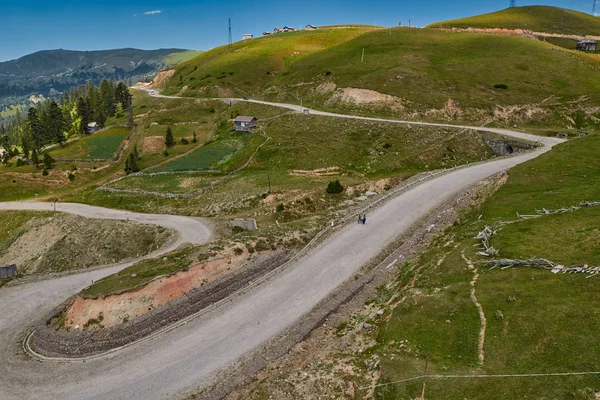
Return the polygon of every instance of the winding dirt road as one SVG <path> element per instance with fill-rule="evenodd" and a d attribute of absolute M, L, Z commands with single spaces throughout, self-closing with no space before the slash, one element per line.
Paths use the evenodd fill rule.
<path fill-rule="evenodd" d="M 485 178 L 536 157 L 562 141 L 492 128 L 473 128 L 541 142 L 543 146 L 532 152 L 460 169 L 424 182 L 401 194 L 370 213 L 366 225 L 351 224 L 327 239 L 314 250 L 263 284 L 232 299 L 162 336 L 130 346 L 118 352 L 82 363 L 50 363 L 34 361 L 23 355 L 19 347 L 24 330 L 56 305 L 95 279 L 114 272 L 124 266 L 0 290 L 0 399 L 154 399 L 177 398 L 210 382 L 217 372 L 230 366 L 241 357 L 265 343 L 296 322 L 410 227 L 456 194 Z M 148 223 L 154 223 L 176 229 L 182 234 L 180 241 L 206 241 L 209 235 L 208 228 L 194 237 L 192 232 L 198 225 L 183 217 L 134 214 L 73 204 L 59 204 L 59 211 L 79 213 L 90 212 L 108 218 L 130 219 Z M 0 209 L 35 206 L 50 208 L 50 204 L 28 203 L 0 203 Z M 312 111 L 312 114 L 380 121 L 419 124 L 413 121 L 400 121 L 346 116 Z M 278 105 L 298 111 L 301 107 L 290 105 Z"/>

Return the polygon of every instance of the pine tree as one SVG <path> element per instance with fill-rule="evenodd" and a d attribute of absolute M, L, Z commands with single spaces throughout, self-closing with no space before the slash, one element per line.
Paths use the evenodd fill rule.
<path fill-rule="evenodd" d="M 195 143 L 197 143 L 197 137 L 195 129 L 193 132 L 193 138 L 192 142 Z"/>
<path fill-rule="evenodd" d="M 173 147 L 176 144 L 174 139 L 173 134 L 170 127 L 168 127 L 166 132 L 165 139 L 165 144 L 167 148 Z"/>
<path fill-rule="evenodd" d="M 100 92 L 100 100 L 103 114 L 108 117 L 113 117 L 116 112 L 116 107 L 115 92 L 109 80 L 103 79 L 101 83 L 99 88 Z"/>
<path fill-rule="evenodd" d="M 43 161 L 44 167 L 46 170 L 51 169 L 55 161 L 48 153 L 44 153 Z"/>
<path fill-rule="evenodd" d="M 30 107 L 28 112 L 27 121 L 28 126 L 32 141 L 33 148 L 34 152 L 42 148 L 43 142 L 43 132 L 38 110 L 34 107 Z M 33 160 L 33 154 L 32 157 Z"/>
<path fill-rule="evenodd" d="M 85 134 L 89 134 L 89 128 L 88 124 L 90 123 L 90 112 L 88 103 L 83 97 L 79 97 L 77 104 L 77 111 L 81 119 L 81 133 Z"/>

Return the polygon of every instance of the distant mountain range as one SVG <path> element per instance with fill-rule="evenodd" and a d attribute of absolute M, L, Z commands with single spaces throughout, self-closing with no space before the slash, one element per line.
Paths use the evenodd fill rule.
<path fill-rule="evenodd" d="M 53 50 L 41 51 L 10 61 L 0 63 L 0 109 L 11 104 L 21 103 L 23 99 L 33 95 L 40 95 L 48 96 L 68 89 L 91 80 L 97 83 L 104 78 L 109 78 L 117 80 L 138 80 L 151 77 L 166 66 L 173 65 L 198 55 L 201 52 L 181 49 L 142 50 L 128 48 L 122 49 L 95 51 L 87 51 Z"/>

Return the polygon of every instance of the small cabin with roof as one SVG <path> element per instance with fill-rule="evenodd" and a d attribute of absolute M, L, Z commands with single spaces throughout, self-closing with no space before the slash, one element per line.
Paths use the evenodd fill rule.
<path fill-rule="evenodd" d="M 13 265 L 4 266 L 0 267 L 0 279 L 4 279 L 11 278 L 17 275 L 18 273 L 17 267 L 14 263 Z"/>
<path fill-rule="evenodd" d="M 258 128 L 257 118 L 253 116 L 239 116 L 234 119 L 235 130 L 239 132 L 253 132 Z"/>
<path fill-rule="evenodd" d="M 583 40 L 579 42 L 578 41 L 576 48 L 577 50 L 584 51 L 597 51 L 598 47 L 598 43 L 597 41 L 589 40 Z"/>
<path fill-rule="evenodd" d="M 88 131 L 90 134 L 98 132 L 100 128 L 97 122 L 91 122 L 89 123 L 88 124 Z"/>
<path fill-rule="evenodd" d="M 306 25 L 305 30 L 316 30 L 319 28 L 313 25 L 309 24 L 310 25 Z"/>

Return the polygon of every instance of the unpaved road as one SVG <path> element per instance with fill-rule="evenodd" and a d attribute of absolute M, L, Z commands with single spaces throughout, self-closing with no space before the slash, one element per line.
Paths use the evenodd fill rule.
<path fill-rule="evenodd" d="M 546 145 L 532 152 L 460 169 L 422 183 L 403 193 L 369 214 L 366 225 L 352 224 L 326 240 L 312 252 L 260 286 L 232 299 L 165 335 L 131 346 L 109 356 L 80 363 L 45 363 L 32 361 L 20 353 L 18 340 L 26 326 L 93 279 L 113 271 L 102 271 L 0 290 L 0 399 L 155 399 L 176 398 L 209 382 L 216 372 L 229 366 L 245 354 L 263 344 L 296 322 L 408 228 L 453 196 L 485 178 L 544 153 L 561 141 L 502 130 L 494 130 L 511 136 L 538 141 Z M 153 216 L 155 223 L 179 217 Z M 69 205 L 73 211 L 80 212 L 80 205 Z M 103 210 L 102 215 L 109 215 L 113 210 Z"/>

